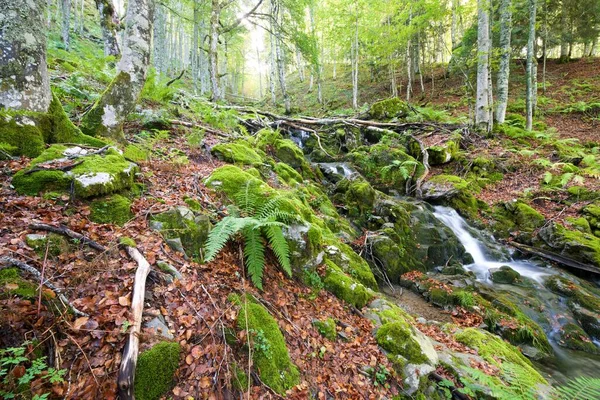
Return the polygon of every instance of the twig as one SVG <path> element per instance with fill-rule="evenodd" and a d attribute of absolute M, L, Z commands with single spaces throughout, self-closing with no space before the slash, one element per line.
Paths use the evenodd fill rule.
<path fill-rule="evenodd" d="M 69 229 L 64 226 L 57 227 L 52 225 L 37 223 L 29 224 L 29 228 L 33 230 L 41 230 L 59 234 L 67 236 L 73 239 L 78 240 L 92 248 L 98 251 L 104 252 L 107 251 L 107 248 L 100 244 L 88 238 L 81 234 L 76 232 Z"/>
<path fill-rule="evenodd" d="M 38 302 L 37 315 L 39 318 L 40 311 L 41 311 L 42 289 L 44 279 L 45 269 L 47 261 L 48 254 L 50 241 L 46 239 L 46 245 L 44 257 L 42 265 L 42 270 L 40 276 L 40 284 L 38 288 Z"/>
<path fill-rule="evenodd" d="M 166 87 L 168 87 L 176 81 L 182 78 L 185 72 L 185 69 L 183 69 L 180 74 L 176 77 L 172 79 L 166 83 Z"/>
<path fill-rule="evenodd" d="M 6 256 L 0 258 L 0 269 L 7 268 L 11 266 L 16 266 L 21 270 L 27 272 L 31 274 L 37 279 L 43 281 L 42 275 L 38 270 L 22 261 Z M 78 316 L 88 316 L 88 314 L 84 313 L 71 304 L 60 289 L 48 281 L 43 283 L 46 286 L 56 293 L 57 293 L 59 298 L 64 304 L 70 308 L 73 313 Z"/>

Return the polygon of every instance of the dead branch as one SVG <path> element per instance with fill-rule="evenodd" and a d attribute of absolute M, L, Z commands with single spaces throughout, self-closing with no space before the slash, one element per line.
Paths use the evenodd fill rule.
<path fill-rule="evenodd" d="M 592 265 L 582 263 L 560 254 L 538 248 L 536 248 L 519 243 L 511 241 L 506 243 L 526 254 L 532 254 L 538 256 L 547 260 L 555 262 L 568 267 L 594 273 L 596 274 L 600 274 L 600 268 L 596 267 Z"/>
<path fill-rule="evenodd" d="M 422 156 L 422 163 L 425 169 L 424 173 L 416 180 L 415 184 L 416 186 L 415 191 L 418 198 L 422 198 L 422 184 L 429 174 L 430 170 L 429 162 L 428 164 L 429 154 L 427 148 L 421 140 L 414 136 L 410 137 L 417 142 L 420 148 Z"/>
<path fill-rule="evenodd" d="M 33 230 L 39 230 L 46 231 L 63 235 L 79 241 L 98 251 L 104 252 L 108 250 L 106 247 L 88 238 L 81 234 L 71 230 L 64 226 L 59 226 L 59 227 L 51 225 L 38 223 L 29 224 L 29 228 Z"/>
<path fill-rule="evenodd" d="M 32 275 L 46 286 L 57 294 L 60 301 L 72 311 L 74 315 L 81 316 L 88 316 L 88 314 L 84 313 L 76 308 L 64 295 L 61 289 L 58 288 L 49 281 L 44 281 L 41 273 L 35 268 L 19 260 L 6 256 L 0 258 L 0 269 L 4 269 L 9 267 L 14 266 Z"/>
<path fill-rule="evenodd" d="M 191 128 L 199 128 L 205 130 L 205 131 L 221 137 L 228 138 L 232 135 L 227 134 L 223 132 L 210 127 L 210 126 L 205 125 L 197 122 L 193 123 L 179 120 L 169 120 L 169 122 L 173 125 L 177 125 L 186 127 Z"/>
<path fill-rule="evenodd" d="M 131 306 L 132 310 L 133 323 L 126 343 L 124 349 L 117 380 L 119 398 L 123 400 L 128 399 L 134 399 L 134 381 L 139 349 L 139 339 L 138 335 L 141 330 L 141 326 L 145 292 L 146 279 L 150 271 L 150 265 L 140 252 L 134 247 L 127 246 L 125 249 L 129 255 L 138 265 L 135 276 Z"/>
<path fill-rule="evenodd" d="M 166 83 L 166 87 L 168 87 L 176 81 L 182 78 L 185 72 L 185 69 L 183 69 L 180 74 L 176 77 L 172 79 Z"/>
<path fill-rule="evenodd" d="M 70 164 L 65 164 L 61 165 L 57 163 L 47 163 L 39 164 L 33 168 L 28 170 L 24 172 L 24 175 L 32 174 L 32 173 L 40 171 L 55 170 L 64 171 L 62 172 L 68 171 L 83 163 L 83 160 L 80 160 Z"/>

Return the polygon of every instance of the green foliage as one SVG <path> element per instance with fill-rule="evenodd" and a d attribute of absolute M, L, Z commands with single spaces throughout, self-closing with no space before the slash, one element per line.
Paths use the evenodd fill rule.
<path fill-rule="evenodd" d="M 297 219 L 297 215 L 281 210 L 282 203 L 284 199 L 282 196 L 276 196 L 263 203 L 261 198 L 256 196 L 256 191 L 252 190 L 253 182 L 248 182 L 244 190 L 237 194 L 235 200 L 237 205 L 230 208 L 230 215 L 222 219 L 213 229 L 210 233 L 205 247 L 206 251 L 205 260 L 212 261 L 229 240 L 237 234 L 241 234 L 244 241 L 244 255 L 249 275 L 252 281 L 258 288 L 262 290 L 262 278 L 265 260 L 263 239 L 266 238 L 282 269 L 291 277 L 291 270 L 289 248 L 282 229 Z"/>
<path fill-rule="evenodd" d="M 26 341 L 21 346 L 8 348 L 4 349 L 0 349 L 0 377 L 1 381 L 0 396 L 5 399 L 47 399 L 50 393 L 38 394 L 33 395 L 33 388 L 38 392 L 41 385 L 60 383 L 64 381 L 63 377 L 66 373 L 65 369 L 56 370 L 58 369 L 48 367 L 45 356 L 35 358 L 33 351 L 29 347 L 33 342 Z M 17 378 L 13 373 L 18 366 L 24 370 L 23 375 Z"/>
<path fill-rule="evenodd" d="M 573 400 L 596 399 L 600 398 L 600 378 L 582 377 L 578 377 L 559 387 L 555 388 L 552 394 L 552 397 L 557 400 Z"/>
<path fill-rule="evenodd" d="M 402 180 L 406 180 L 412 176 L 415 172 L 419 164 L 416 160 L 408 160 L 402 161 L 398 160 L 394 160 L 391 164 L 386 166 L 381 169 L 381 176 L 383 180 L 390 180 L 395 181 L 400 178 Z"/>
<path fill-rule="evenodd" d="M 157 103 L 165 106 L 173 99 L 176 92 L 174 85 L 166 86 L 166 83 L 170 80 L 166 77 L 161 79 L 157 74 L 154 68 L 150 68 L 146 80 L 145 84 L 140 95 L 142 100 L 148 102 Z"/>
<path fill-rule="evenodd" d="M 506 362 L 501 365 L 502 381 L 479 370 L 468 367 L 463 367 L 469 374 L 469 378 L 460 378 L 465 388 L 458 389 L 463 393 L 472 396 L 479 392 L 482 386 L 489 389 L 493 398 L 500 400 L 535 400 L 537 391 L 537 383 L 536 379 L 531 377 L 527 370 L 520 365 L 508 362 Z"/>

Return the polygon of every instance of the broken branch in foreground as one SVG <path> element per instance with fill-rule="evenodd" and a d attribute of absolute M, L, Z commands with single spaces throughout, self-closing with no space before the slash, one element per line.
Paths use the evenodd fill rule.
<path fill-rule="evenodd" d="M 134 399 L 134 389 L 135 373 L 139 350 L 139 335 L 141 328 L 145 291 L 146 279 L 150 271 L 150 265 L 136 247 L 127 246 L 125 249 L 129 255 L 138 265 L 135 276 L 133 292 L 131 305 L 133 322 L 127 341 L 124 348 L 121 364 L 119 370 L 117 381 L 119 397 L 122 400 Z"/>
<path fill-rule="evenodd" d="M 106 247 L 92 240 L 77 232 L 73 231 L 69 229 L 64 226 L 59 226 L 59 227 L 51 225 L 39 223 L 34 223 L 29 225 L 29 228 L 33 230 L 39 230 L 46 231 L 63 235 L 79 241 L 98 251 L 104 252 L 108 249 Z"/>
<path fill-rule="evenodd" d="M 0 258 L 0 269 L 10 268 L 8 267 L 14 266 L 34 276 L 38 280 L 42 281 L 42 277 L 40 272 L 35 268 L 22 261 L 6 256 Z M 88 316 L 88 314 L 84 313 L 76 308 L 64 295 L 61 290 L 47 280 L 42 283 L 57 294 L 60 301 L 72 311 L 74 315 L 81 316 Z"/>

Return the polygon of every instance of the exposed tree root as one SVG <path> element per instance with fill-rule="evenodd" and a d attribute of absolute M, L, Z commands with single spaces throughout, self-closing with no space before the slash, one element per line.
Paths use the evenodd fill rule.
<path fill-rule="evenodd" d="M 63 226 L 59 226 L 59 227 L 51 225 L 38 223 L 29 224 L 29 228 L 33 230 L 39 230 L 51 232 L 67 236 L 73 239 L 78 240 L 92 248 L 98 251 L 104 252 L 108 250 L 106 247 L 88 238 L 81 234 L 71 230 Z"/>

